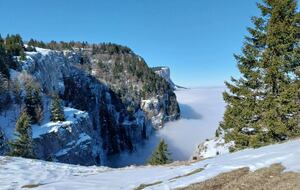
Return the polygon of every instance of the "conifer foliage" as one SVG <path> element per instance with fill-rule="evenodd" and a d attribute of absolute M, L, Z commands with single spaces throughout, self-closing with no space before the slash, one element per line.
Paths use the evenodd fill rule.
<path fill-rule="evenodd" d="M 26 90 L 26 95 L 24 100 L 25 104 L 25 109 L 27 113 L 30 117 L 33 124 L 37 123 L 42 120 L 43 112 L 43 106 L 39 88 L 35 86 L 32 84 L 28 84 L 26 87 L 25 92 Z"/>
<path fill-rule="evenodd" d="M 13 142 L 10 143 L 11 147 L 11 150 L 10 155 L 13 156 L 29 158 L 33 158 L 34 156 L 32 145 L 32 141 L 30 133 L 31 133 L 30 118 L 26 112 L 23 112 L 18 120 L 16 124 L 16 131 L 17 139 Z"/>
<path fill-rule="evenodd" d="M 294 136 L 300 135 L 299 120 L 299 112 L 300 108 L 299 99 L 299 72 L 300 56 L 299 52 L 300 26 L 300 15 L 297 11 L 297 2 L 294 0 L 264 0 L 262 4 L 257 4 L 262 13 L 260 17 L 253 17 L 254 28 L 248 28 L 250 35 L 245 38 L 245 42 L 242 50 L 242 55 L 235 56 L 238 63 L 238 67 L 243 77 L 236 79 L 232 78 L 232 83 L 225 82 L 230 92 L 224 92 L 224 99 L 228 104 L 224 115 L 224 119 L 220 126 L 225 132 L 225 139 L 228 141 L 235 140 L 235 149 L 241 149 L 247 147 L 258 147 L 270 143 L 281 141 Z"/>
<path fill-rule="evenodd" d="M 151 165 L 161 165 L 170 163 L 172 160 L 170 156 L 170 154 L 168 150 L 168 145 L 163 141 L 165 140 L 161 140 L 156 149 L 153 153 L 152 156 L 148 162 Z"/>
<path fill-rule="evenodd" d="M 62 105 L 61 100 L 60 100 L 58 95 L 55 95 L 52 101 L 51 110 L 51 121 L 55 122 L 60 121 L 65 121 L 65 118 L 63 109 Z"/>

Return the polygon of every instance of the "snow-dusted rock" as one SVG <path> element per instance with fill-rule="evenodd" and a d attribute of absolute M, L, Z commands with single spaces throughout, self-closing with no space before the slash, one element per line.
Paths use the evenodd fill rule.
<path fill-rule="evenodd" d="M 160 104 L 159 99 L 153 98 L 152 99 L 146 100 L 142 100 L 141 103 L 141 107 L 147 114 L 148 118 L 151 118 L 152 123 L 155 128 L 162 128 L 163 124 L 162 122 L 163 120 L 163 114 L 161 113 L 160 106 L 161 108 Z"/>
<path fill-rule="evenodd" d="M 35 156 L 40 159 L 70 163 L 85 165 L 96 165 L 101 163 L 100 157 L 103 159 L 103 152 L 99 147 L 99 142 L 96 142 L 99 140 L 93 130 L 93 127 L 87 112 L 85 112 L 71 108 L 64 108 L 65 117 L 65 121 L 59 122 L 48 122 L 41 125 L 36 125 L 32 126 L 33 139 Z"/>
<path fill-rule="evenodd" d="M 156 74 L 163 78 L 170 84 L 173 89 L 177 88 L 176 87 L 176 86 L 171 79 L 170 72 L 170 68 L 165 66 L 161 66 L 163 67 L 156 67 L 152 68 Z"/>
<path fill-rule="evenodd" d="M 163 96 L 165 97 L 158 97 L 145 100 L 142 100 L 141 103 L 141 107 L 143 111 L 147 114 L 147 117 L 151 119 L 153 127 L 157 129 L 161 128 L 164 126 L 164 122 L 174 120 L 179 117 L 179 114 L 175 114 L 167 116 L 163 113 L 165 113 L 165 110 L 161 108 L 167 107 L 163 105 L 170 100 L 167 99 L 169 99 L 168 95 Z"/>
<path fill-rule="evenodd" d="M 223 154 L 229 153 L 229 148 L 234 145 L 233 142 L 227 143 L 226 144 L 224 138 L 220 137 L 216 137 L 216 138 L 211 139 L 199 144 L 196 150 L 192 156 L 191 159 L 194 160 L 203 159 L 217 156 Z"/>

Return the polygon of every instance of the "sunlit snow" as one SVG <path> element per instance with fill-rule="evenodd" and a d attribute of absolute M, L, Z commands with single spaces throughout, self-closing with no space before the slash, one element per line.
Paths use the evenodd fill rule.
<path fill-rule="evenodd" d="M 36 186 L 36 189 L 68 189 L 77 190 L 81 189 L 90 190 L 106 190 L 110 189 L 115 190 L 131 190 L 142 184 L 149 184 L 158 183 L 144 189 L 156 189 L 160 190 L 171 189 L 182 187 L 211 178 L 221 173 L 226 172 L 243 167 L 249 167 L 252 171 L 260 168 L 269 166 L 275 163 L 281 163 L 286 167 L 286 171 L 291 171 L 300 172 L 300 140 L 293 140 L 285 143 L 267 146 L 259 149 L 250 149 L 230 154 L 221 155 L 217 157 L 184 165 L 170 166 L 157 166 L 129 167 L 117 169 L 112 169 L 104 167 L 97 167 L 93 166 L 89 167 L 71 165 L 19 158 L 3 157 L 0 156 L 0 189 L 20 189 L 25 186 Z"/>

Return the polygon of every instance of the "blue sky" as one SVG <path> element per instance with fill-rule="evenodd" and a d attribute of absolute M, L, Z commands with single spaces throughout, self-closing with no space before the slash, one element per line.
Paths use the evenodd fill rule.
<path fill-rule="evenodd" d="M 45 41 L 56 40 L 70 41 L 107 42 L 112 42 L 122 44 L 131 48 L 145 59 L 150 66 L 166 65 L 170 67 L 173 80 L 179 85 L 190 86 L 222 86 L 225 80 L 229 80 L 231 76 L 239 76 L 236 66 L 236 62 L 233 57 L 233 53 L 239 53 L 243 42 L 243 37 L 247 34 L 246 27 L 251 25 L 250 17 L 260 14 L 256 7 L 256 0 L 128 0 L 43 0 L 0 0 L 0 12 L 1 24 L 0 31 L 2 35 L 18 33 L 26 40 L 32 38 Z"/>

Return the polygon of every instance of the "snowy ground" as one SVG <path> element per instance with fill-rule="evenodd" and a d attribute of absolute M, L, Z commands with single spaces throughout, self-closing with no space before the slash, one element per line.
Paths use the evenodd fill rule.
<path fill-rule="evenodd" d="M 252 171 L 260 168 L 269 166 L 275 163 L 281 163 L 286 167 L 286 171 L 291 171 L 300 172 L 300 140 L 295 140 L 281 144 L 273 145 L 257 149 L 249 149 L 231 154 L 221 155 L 217 157 L 190 164 L 174 166 L 166 166 L 152 167 L 148 166 L 140 167 L 130 167 L 118 169 L 113 169 L 102 167 L 87 167 L 63 164 L 18 158 L 4 157 L 0 157 L 0 190 L 15 189 L 20 189 L 24 186 L 31 187 L 35 187 L 34 189 L 56 190 L 67 189 L 77 190 L 75 189 L 96 190 L 133 189 L 143 184 L 149 184 L 145 189 L 170 189 L 187 186 L 190 184 L 208 179 L 221 173 L 244 167 L 249 167 Z"/>
<path fill-rule="evenodd" d="M 124 154 L 120 157 L 118 157 L 113 161 L 116 163 L 115 167 L 127 166 L 132 164 L 143 165 L 148 159 L 161 138 L 165 139 L 165 140 L 169 146 L 170 151 L 174 160 L 188 160 L 196 149 L 197 145 L 204 141 L 213 137 L 220 121 L 221 121 L 225 108 L 225 104 L 222 97 L 222 93 L 225 89 L 225 87 L 217 87 L 213 88 L 180 89 L 175 92 L 180 105 L 182 118 L 178 121 L 167 123 L 165 127 L 152 136 L 150 140 L 146 142 L 144 146 L 139 147 L 133 154 Z"/>

